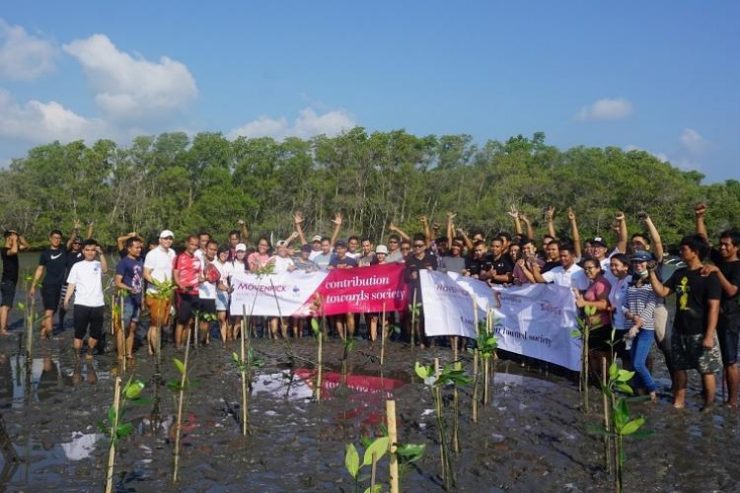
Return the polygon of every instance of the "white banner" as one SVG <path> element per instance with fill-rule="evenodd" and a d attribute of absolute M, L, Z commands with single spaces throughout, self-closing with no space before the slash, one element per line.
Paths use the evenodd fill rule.
<path fill-rule="evenodd" d="M 422 276 L 422 290 L 426 335 L 465 335 L 460 332 L 461 320 L 471 319 L 469 326 L 474 338 L 472 299 L 476 301 L 478 308 L 478 320 L 484 321 L 489 310 L 493 312 L 495 334 L 498 341 L 498 347 L 504 350 L 553 363 L 575 371 L 580 371 L 581 341 L 570 334 L 577 326 L 574 299 L 570 289 L 550 284 L 531 284 L 519 287 L 491 287 L 485 282 L 451 273 L 447 282 L 436 273 L 430 273 L 425 284 Z"/>
<path fill-rule="evenodd" d="M 280 274 L 263 275 L 259 276 L 247 273 L 239 273 L 232 276 L 231 281 L 232 288 L 230 312 L 232 316 L 240 316 L 244 314 L 258 316 L 307 316 L 310 305 L 311 297 L 329 273 L 322 271 L 307 273 L 303 271 L 294 271 Z"/>
<path fill-rule="evenodd" d="M 422 307 L 424 315 L 424 331 L 427 336 L 462 336 L 472 338 L 476 338 L 473 303 L 472 298 L 461 286 L 445 273 L 421 269 L 419 275 L 422 297 Z"/>

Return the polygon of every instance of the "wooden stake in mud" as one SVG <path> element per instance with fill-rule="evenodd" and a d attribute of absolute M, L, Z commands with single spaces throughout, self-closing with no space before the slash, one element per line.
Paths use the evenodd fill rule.
<path fill-rule="evenodd" d="M 247 385 L 247 377 L 245 365 L 247 364 L 245 346 L 245 333 L 247 328 L 246 323 L 246 317 L 243 316 L 241 323 L 241 335 L 240 339 L 241 351 L 241 359 L 242 365 L 241 369 L 242 391 L 242 433 L 245 437 L 248 433 L 248 418 Z"/>
<path fill-rule="evenodd" d="M 605 469 L 608 474 L 611 473 L 611 439 L 609 435 L 604 435 L 605 455 Z M 606 393 L 602 392 L 603 398 L 604 428 L 605 427 L 605 432 L 610 433 L 611 429 L 609 417 L 609 401 Z M 605 357 L 602 357 L 602 384 L 604 388 L 606 388 L 607 382 L 607 361 Z"/>
<path fill-rule="evenodd" d="M 384 301 L 383 305 L 381 321 L 381 346 L 380 363 L 381 369 L 384 365 L 385 340 L 386 338 L 386 304 Z"/>
<path fill-rule="evenodd" d="M 386 400 L 386 412 L 388 432 L 390 447 L 390 469 L 389 473 L 390 493 L 399 493 L 399 476 L 397 450 L 397 446 L 398 440 L 397 436 L 396 415 L 396 408 L 394 400 Z"/>
<path fill-rule="evenodd" d="M 460 453 L 459 430 L 459 416 L 460 412 L 459 407 L 459 392 L 456 385 L 453 390 L 453 398 L 454 416 L 452 438 L 453 451 L 456 453 Z M 452 336 L 453 350 L 453 358 L 455 369 L 460 371 L 462 368 L 461 363 L 458 359 L 458 346 L 459 336 Z"/>
<path fill-rule="evenodd" d="M 476 340 L 476 345 L 473 356 L 473 384 L 472 407 L 472 412 L 471 416 L 473 424 L 478 422 L 478 398 L 479 376 L 479 349 Z M 476 301 L 472 297 L 474 324 L 476 335 L 476 339 L 478 339 L 479 335 L 478 313 Z"/>
<path fill-rule="evenodd" d="M 113 474 L 115 459 L 115 448 L 118 425 L 119 421 L 120 407 L 120 396 L 121 378 L 117 376 L 115 380 L 113 409 L 115 409 L 115 416 L 111 424 L 110 437 L 111 435 L 111 443 L 109 450 L 107 469 L 105 493 L 111 493 L 113 484 Z"/>
<path fill-rule="evenodd" d="M 191 332 L 189 329 L 187 333 L 184 359 L 183 363 L 184 367 L 184 371 L 182 372 L 179 393 L 179 397 L 176 428 L 175 447 L 174 463 L 173 478 L 173 482 L 177 482 L 178 478 L 180 453 L 181 431 L 182 416 L 184 399 L 184 395 L 187 378 L 189 352 L 190 346 Z"/>
<path fill-rule="evenodd" d="M 417 293 L 416 289 L 414 289 L 412 301 L 412 308 L 411 313 L 412 317 L 411 324 L 411 346 L 414 347 L 415 345 L 416 320 L 416 311 L 417 297 Z"/>

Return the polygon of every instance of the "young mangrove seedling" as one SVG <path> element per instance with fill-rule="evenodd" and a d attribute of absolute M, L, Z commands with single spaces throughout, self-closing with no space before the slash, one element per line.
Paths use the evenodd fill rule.
<path fill-rule="evenodd" d="M 316 378 L 315 387 L 315 397 L 317 401 L 321 401 L 321 395 L 323 355 L 323 333 L 318 321 L 315 317 L 311 319 L 311 327 L 313 335 L 317 338 L 318 343 L 317 352 Z"/>
<path fill-rule="evenodd" d="M 450 492 L 455 485 L 455 480 L 447 434 L 445 420 L 442 411 L 442 396 L 441 389 L 448 386 L 457 387 L 470 384 L 470 377 L 461 369 L 456 368 L 454 364 L 447 364 L 437 372 L 433 367 L 422 365 L 416 361 L 415 366 L 415 374 L 431 389 L 435 407 L 435 414 L 438 430 L 438 436 L 440 443 L 440 460 L 445 490 Z"/>
<path fill-rule="evenodd" d="M 582 399 L 582 409 L 585 415 L 589 413 L 589 334 L 591 330 L 591 319 L 596 313 L 596 307 L 588 305 L 583 308 L 584 316 L 577 318 L 578 327 L 571 332 L 571 336 L 577 338 L 581 338 L 582 343 L 581 362 L 581 370 L 579 382 L 579 389 Z"/>
<path fill-rule="evenodd" d="M 113 485 L 113 476 L 115 460 L 115 454 L 116 446 L 118 441 L 131 435 L 135 429 L 131 422 L 124 422 L 124 416 L 127 410 L 126 404 L 129 402 L 136 404 L 144 404 L 149 401 L 141 398 L 141 393 L 145 385 L 141 380 L 130 378 L 121 392 L 121 378 L 116 376 L 114 391 L 114 398 L 113 403 L 109 408 L 107 414 L 107 419 L 98 423 L 100 430 L 107 435 L 110 441 L 107 468 L 105 493 L 111 493 Z"/>
<path fill-rule="evenodd" d="M 368 443 L 365 449 L 362 463 L 360 463 L 359 453 L 355 445 L 351 443 L 346 445 L 345 458 L 345 465 L 346 469 L 354 481 L 355 492 L 359 493 L 360 489 L 360 484 L 367 480 L 368 476 L 360 476 L 361 470 L 365 467 L 371 467 L 370 485 L 363 493 L 380 493 L 382 490 L 382 485 L 377 483 L 376 479 L 377 465 L 384 455 L 388 452 L 390 443 L 388 436 L 381 436 Z"/>

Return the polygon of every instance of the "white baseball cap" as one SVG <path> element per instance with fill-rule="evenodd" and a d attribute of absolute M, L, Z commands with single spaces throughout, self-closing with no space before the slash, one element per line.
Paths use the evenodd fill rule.
<path fill-rule="evenodd" d="M 377 254 L 379 253 L 388 255 L 386 254 L 390 253 L 388 252 L 388 248 L 384 245 L 381 244 L 376 247 L 375 252 Z"/>
<path fill-rule="evenodd" d="M 173 238 L 174 240 L 174 234 L 171 230 L 167 230 L 167 229 L 161 232 L 159 236 L 160 239 L 167 238 Z"/>
<path fill-rule="evenodd" d="M 235 252 L 242 251 L 246 252 L 247 250 L 247 248 L 245 244 L 243 243 L 238 243 L 235 248 Z"/>

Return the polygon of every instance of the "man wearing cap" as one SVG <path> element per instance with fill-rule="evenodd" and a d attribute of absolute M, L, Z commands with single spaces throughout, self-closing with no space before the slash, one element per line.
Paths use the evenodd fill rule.
<path fill-rule="evenodd" d="M 156 284 L 166 284 L 171 283 L 173 266 L 176 255 L 172 247 L 174 236 L 173 232 L 169 230 L 163 230 L 159 236 L 159 245 L 147 253 L 144 264 L 144 278 L 148 284 L 145 301 L 150 313 L 150 321 L 147 337 L 149 354 L 154 354 L 158 347 L 158 329 L 167 325 L 171 302 L 171 297 L 163 296 Z"/>
<path fill-rule="evenodd" d="M 322 249 L 321 247 L 322 243 L 322 239 L 321 235 L 314 235 L 312 238 L 309 251 L 310 251 L 309 259 L 312 261 L 319 255 L 322 254 Z"/>
<path fill-rule="evenodd" d="M 306 272 L 314 272 L 319 270 L 318 266 L 309 258 L 313 251 L 311 246 L 313 245 L 305 244 L 302 245 L 298 256 L 294 257 L 293 261 L 296 269 Z"/>

